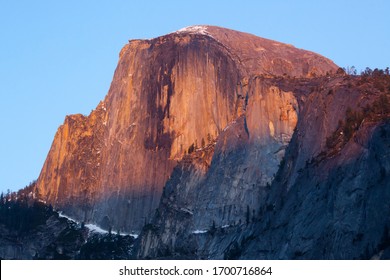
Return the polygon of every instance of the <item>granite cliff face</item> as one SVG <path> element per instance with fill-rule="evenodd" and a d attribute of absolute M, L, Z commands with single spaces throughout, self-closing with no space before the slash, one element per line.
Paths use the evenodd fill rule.
<path fill-rule="evenodd" d="M 110 237 L 105 242 L 116 246 L 115 258 L 238 259 L 390 259 L 390 253 L 390 76 L 388 71 L 370 70 L 359 76 L 348 76 L 331 61 L 317 54 L 249 34 L 212 26 L 192 26 L 167 35 L 149 40 L 133 40 L 123 47 L 109 92 L 89 116 L 75 115 L 67 116 L 64 123 L 58 130 L 33 192 L 26 190 L 29 200 L 35 196 L 48 203 L 40 213 L 45 217 L 27 234 L 19 229 L 31 223 L 23 219 L 18 223 L 9 218 L 9 203 L 20 203 L 20 199 L 2 200 L 2 225 L 1 256 L 5 258 L 33 258 L 35 253 L 44 258 L 110 258 L 111 247 L 99 248 L 100 238 L 85 242 L 84 227 L 69 228 L 69 223 L 54 214 L 49 204 L 75 219 L 116 231 L 141 233 L 136 240 L 129 236 L 124 239 L 118 234 L 115 240 Z M 78 232 L 75 247 L 72 239 L 63 238 L 69 232 Z M 23 204 L 22 210 L 29 212 L 28 207 Z M 38 243 L 35 236 L 44 236 Z M 14 215 L 22 215 L 16 208 Z M 20 248 L 20 237 L 25 244 Z"/>
<path fill-rule="evenodd" d="M 388 259 L 390 255 L 390 210 L 388 202 L 390 198 L 390 77 L 385 75 L 370 77 L 352 77 L 340 75 L 307 79 L 267 78 L 260 76 L 251 80 L 247 88 L 255 88 L 265 97 L 284 93 L 295 109 L 289 109 L 288 119 L 282 111 L 279 118 L 292 130 L 277 131 L 276 127 L 283 127 L 282 122 L 273 129 L 269 126 L 269 137 L 277 135 L 284 136 L 280 140 L 263 145 L 260 139 L 255 145 L 251 140 L 253 130 L 242 121 L 238 121 L 221 134 L 215 146 L 199 151 L 176 167 L 164 190 L 159 208 L 152 223 L 145 227 L 138 241 L 137 258 L 257 259 Z M 280 162 L 278 155 L 282 150 L 284 155 Z M 205 172 L 203 167 L 209 162 L 210 166 Z"/>
<path fill-rule="evenodd" d="M 248 213 L 258 208 L 259 201 L 264 200 L 264 192 L 272 182 L 298 121 L 299 102 L 293 88 L 284 89 L 265 80 L 267 76 L 314 77 L 336 72 L 338 66 L 322 56 L 287 45 L 248 34 L 212 26 L 192 26 L 164 36 L 149 40 L 132 40 L 120 51 L 120 57 L 108 95 L 89 116 L 74 115 L 66 117 L 64 124 L 59 128 L 37 182 L 36 193 L 42 199 L 75 218 L 126 231 L 138 231 L 151 220 L 158 205 L 165 185 L 164 195 L 179 189 L 177 182 L 182 180 L 181 176 L 187 177 L 174 198 L 163 196 L 161 204 L 167 199 L 176 199 L 176 210 L 195 216 L 190 230 L 208 226 L 213 221 L 230 224 L 247 219 Z M 215 196 L 211 201 L 207 195 L 199 197 L 199 193 Z"/>

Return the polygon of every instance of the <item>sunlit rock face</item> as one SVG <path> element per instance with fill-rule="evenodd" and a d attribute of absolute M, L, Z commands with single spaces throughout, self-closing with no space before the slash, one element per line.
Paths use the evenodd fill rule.
<path fill-rule="evenodd" d="M 206 227 L 213 223 L 222 224 L 236 224 L 248 219 L 248 212 L 258 211 L 258 204 L 264 197 L 264 192 L 275 176 L 298 121 L 300 110 L 294 88 L 282 87 L 267 80 L 268 76 L 301 77 L 314 77 L 337 71 L 337 66 L 329 60 L 317 54 L 249 34 L 212 26 L 192 26 L 164 36 L 149 40 L 133 40 L 123 47 L 110 89 L 106 97 L 89 116 L 74 115 L 66 117 L 65 122 L 58 130 L 38 180 L 36 190 L 39 197 L 73 217 L 123 231 L 138 231 L 155 216 L 164 187 L 164 193 L 175 192 L 175 197 L 164 196 L 160 203 L 165 204 L 167 199 L 173 199 L 177 207 L 192 217 L 188 231 Z M 165 218 L 167 227 L 173 228 L 175 222 Z M 168 233 L 180 230 L 182 224 L 176 228 Z"/>

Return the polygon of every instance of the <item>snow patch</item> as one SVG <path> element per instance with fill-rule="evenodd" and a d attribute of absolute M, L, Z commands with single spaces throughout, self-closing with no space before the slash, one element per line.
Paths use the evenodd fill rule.
<path fill-rule="evenodd" d="M 201 234 L 209 232 L 206 230 L 200 230 L 198 229 L 191 232 L 194 234 Z"/>
<path fill-rule="evenodd" d="M 139 235 L 134 233 L 129 234 L 125 233 L 119 235 L 125 236 L 128 235 L 133 237 L 133 238 L 137 239 Z"/>
<path fill-rule="evenodd" d="M 93 232 L 100 234 L 105 234 L 110 233 L 106 230 L 105 230 L 94 224 L 85 224 L 85 227 L 89 229 L 92 233 Z"/>
<path fill-rule="evenodd" d="M 107 234 L 110 232 L 108 231 L 103 229 L 97 225 L 93 224 L 86 224 L 85 227 L 86 227 L 92 232 L 100 234 Z M 136 239 L 140 235 L 133 233 L 127 233 L 123 232 L 125 233 L 120 233 L 121 236 L 131 236 Z M 115 234 L 113 230 L 112 232 L 114 234 Z"/>
<path fill-rule="evenodd" d="M 65 218 L 75 223 L 77 223 L 79 222 L 74 219 L 66 215 L 61 212 L 58 212 L 60 218 L 61 217 Z"/>
<path fill-rule="evenodd" d="M 88 223 L 90 224 L 85 224 L 85 227 L 88 228 L 91 233 L 103 234 L 107 234 L 110 232 L 108 231 L 103 229 L 97 225 L 96 224 L 92 224 Z M 59 216 L 59 217 L 63 217 L 77 224 L 80 224 L 80 222 L 62 213 L 63 212 L 58 212 Z M 127 233 L 123 232 L 125 233 L 120 233 L 121 236 L 131 236 L 136 239 L 139 235 L 133 232 L 134 233 Z"/>
<path fill-rule="evenodd" d="M 178 33 L 182 33 L 199 34 L 206 35 L 212 37 L 212 35 L 208 32 L 207 31 L 207 26 L 199 25 L 193 25 L 195 26 L 191 26 L 183 28 L 175 32 Z"/>

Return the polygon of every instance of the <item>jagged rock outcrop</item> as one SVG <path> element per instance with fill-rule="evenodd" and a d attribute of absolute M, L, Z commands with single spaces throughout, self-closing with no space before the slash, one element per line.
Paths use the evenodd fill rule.
<path fill-rule="evenodd" d="M 190 177 L 185 184 L 189 194 L 181 193 L 184 199 L 201 199 L 192 207 L 196 208 L 193 229 L 206 226 L 215 218 L 221 223 L 237 223 L 248 216 L 248 211 L 256 210 L 258 201 L 264 199 L 264 190 L 272 181 L 297 122 L 299 113 L 298 102 L 292 90 L 284 90 L 276 86 L 264 84 L 259 75 L 283 75 L 287 77 L 313 77 L 336 71 L 337 67 L 333 62 L 319 55 L 284 44 L 235 31 L 211 26 L 195 26 L 150 40 L 132 40 L 121 51 L 119 60 L 108 95 L 88 117 L 78 115 L 68 116 L 56 135 L 37 183 L 36 192 L 39 197 L 77 219 L 95 222 L 105 227 L 114 227 L 122 231 L 139 230 L 153 215 L 159 203 L 163 188 L 167 182 L 166 192 L 177 187 L 173 181 L 184 175 Z M 200 191 L 212 194 L 218 193 L 212 204 L 206 197 L 199 197 L 191 191 L 198 186 Z M 190 166 L 198 164 L 197 168 L 191 168 L 183 175 L 178 174 L 187 160 Z M 178 209 L 190 215 L 193 210 L 182 204 Z M 191 158 L 199 158 L 199 163 L 195 163 Z"/>

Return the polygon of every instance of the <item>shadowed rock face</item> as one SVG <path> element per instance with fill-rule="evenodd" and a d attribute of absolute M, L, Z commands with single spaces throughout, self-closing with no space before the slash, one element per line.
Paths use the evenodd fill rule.
<path fill-rule="evenodd" d="M 185 203 L 177 209 L 191 212 L 198 208 L 193 228 L 206 227 L 215 219 L 224 224 L 246 219 L 248 210 L 252 211 L 263 197 L 263 189 L 272 182 L 298 120 L 299 109 L 297 97 L 292 90 L 265 83 L 259 75 L 279 75 L 303 77 L 316 76 L 336 71 L 337 66 L 322 56 L 287 45 L 236 31 L 210 26 L 196 26 L 150 40 L 132 40 L 120 51 L 120 57 L 108 95 L 88 117 L 76 115 L 66 117 L 64 124 L 59 128 L 37 182 L 36 191 L 40 197 L 75 218 L 95 222 L 103 226 L 117 228 L 123 231 L 140 230 L 143 224 L 149 221 L 158 205 L 164 185 L 168 182 L 167 191 L 184 163 L 193 164 L 193 158 L 198 158 L 197 168 L 188 172 L 189 180 L 186 184 L 188 192 L 195 188 L 204 193 L 217 194 L 211 205 L 206 196 L 189 195 L 197 202 L 189 208 Z M 185 155 L 191 150 L 196 150 L 190 155 Z"/>
<path fill-rule="evenodd" d="M 165 187 L 160 204 L 152 224 L 145 227 L 138 241 L 137 258 L 252 259 L 364 259 L 379 258 L 388 259 L 390 255 L 390 210 L 388 202 L 390 198 L 390 137 L 390 76 L 375 78 L 334 76 L 307 79 L 266 78 L 260 77 L 250 80 L 247 88 L 254 89 L 248 100 L 262 95 L 265 104 L 290 104 L 291 106 L 279 106 L 278 118 L 273 118 L 269 113 L 262 116 L 258 126 L 251 126 L 249 104 L 245 115 L 219 135 L 217 143 L 197 152 L 179 163 Z M 265 133 L 266 123 L 280 121 L 269 128 L 269 134 Z M 267 112 L 266 106 L 257 105 L 262 113 Z"/>

